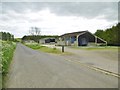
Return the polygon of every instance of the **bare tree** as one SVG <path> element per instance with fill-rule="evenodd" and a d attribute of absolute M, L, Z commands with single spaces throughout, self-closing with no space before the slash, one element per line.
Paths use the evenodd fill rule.
<path fill-rule="evenodd" d="M 35 33 L 36 35 L 40 35 L 41 33 L 41 29 L 37 27 L 35 27 Z"/>
<path fill-rule="evenodd" d="M 33 35 L 34 35 L 34 28 L 32 26 L 29 31 L 30 34 Z"/>
<path fill-rule="evenodd" d="M 41 29 L 37 27 L 31 27 L 29 31 L 30 34 L 33 35 L 40 35 L 41 33 Z"/>

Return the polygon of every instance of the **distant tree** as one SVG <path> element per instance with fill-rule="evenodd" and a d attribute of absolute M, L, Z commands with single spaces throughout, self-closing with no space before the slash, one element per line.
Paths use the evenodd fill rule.
<path fill-rule="evenodd" d="M 8 32 L 0 32 L 0 39 L 7 41 L 14 41 L 14 35 L 13 35 Z"/>
<path fill-rule="evenodd" d="M 35 40 L 33 41 L 38 42 L 40 39 L 45 38 L 58 38 L 60 36 L 56 35 L 36 35 L 38 36 L 34 35 L 30 35 L 26 36 L 23 36 L 22 40 L 24 41 L 25 40 Z"/>
<path fill-rule="evenodd" d="M 95 33 L 95 35 L 100 37 L 103 38 L 104 38 L 104 31 L 102 30 L 97 30 Z"/>
<path fill-rule="evenodd" d="M 95 35 L 107 41 L 108 45 L 120 45 L 120 23 L 119 23 L 115 26 L 111 26 L 113 27 L 103 30 L 97 30 L 95 33 Z"/>
<path fill-rule="evenodd" d="M 41 33 L 41 29 L 37 27 L 31 27 L 29 31 L 30 34 L 33 35 L 40 35 Z"/>
<path fill-rule="evenodd" d="M 36 35 L 40 35 L 41 33 L 41 29 L 36 27 L 35 28 L 35 33 Z"/>
<path fill-rule="evenodd" d="M 2 32 L 0 32 L 0 40 L 2 40 Z"/>

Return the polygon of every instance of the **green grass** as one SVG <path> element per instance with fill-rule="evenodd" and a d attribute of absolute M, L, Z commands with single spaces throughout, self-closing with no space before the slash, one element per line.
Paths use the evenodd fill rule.
<path fill-rule="evenodd" d="M 13 57 L 13 54 L 16 47 L 16 43 L 8 41 L 1 41 L 0 42 L 2 42 L 2 45 L 0 46 L 1 48 L 2 49 L 0 53 L 2 58 L 1 60 L 2 60 L 0 64 L 1 68 L 2 67 L 1 71 L 2 69 L 1 73 L 2 71 L 2 80 L 3 78 L 2 83 L 3 88 L 4 87 L 5 79 L 8 73 L 10 64 Z"/>
<path fill-rule="evenodd" d="M 36 50 L 39 49 L 43 48 L 45 46 L 41 46 L 38 44 L 24 44 L 27 46 L 31 48 Z"/>
<path fill-rule="evenodd" d="M 37 44 L 24 44 L 27 46 L 35 50 L 39 50 L 43 52 L 57 54 L 71 54 L 67 52 L 62 53 L 60 50 L 55 48 L 51 48 Z"/>
<path fill-rule="evenodd" d="M 2 74 L 0 72 L 0 89 L 2 89 Z"/>
<path fill-rule="evenodd" d="M 8 73 L 8 68 L 12 59 L 14 50 L 15 50 L 16 45 L 14 44 L 12 43 L 14 42 L 3 42 L 2 47 L 2 71 L 3 75 L 7 73 Z"/>
<path fill-rule="evenodd" d="M 44 52 L 57 54 L 61 54 L 63 53 L 59 50 L 55 48 L 51 48 L 43 46 L 39 49 L 39 50 Z"/>
<path fill-rule="evenodd" d="M 114 46 L 91 46 L 93 47 L 85 46 L 78 46 L 80 47 L 74 46 L 69 47 L 71 48 L 84 50 L 118 50 L 118 47 L 120 50 L 120 47 Z"/>
<path fill-rule="evenodd" d="M 15 38 L 16 41 L 21 42 L 21 38 Z"/>

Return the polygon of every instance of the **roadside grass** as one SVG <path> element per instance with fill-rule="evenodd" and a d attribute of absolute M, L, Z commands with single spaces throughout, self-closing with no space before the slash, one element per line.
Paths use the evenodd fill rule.
<path fill-rule="evenodd" d="M 4 89 L 5 85 L 6 79 L 9 69 L 9 67 L 13 57 L 14 51 L 16 47 L 16 43 L 15 42 L 7 41 L 0 41 L 2 44 L 1 46 L 0 44 L 0 46 L 2 50 L 0 52 L 2 58 L 1 59 L 1 63 L 0 64 L 1 68 L 2 68 L 0 72 L 2 73 L 2 86 Z"/>
<path fill-rule="evenodd" d="M 43 47 L 45 47 L 38 44 L 35 43 L 31 44 L 24 44 L 27 46 L 35 50 L 43 48 Z"/>
<path fill-rule="evenodd" d="M 70 46 L 70 48 L 78 49 L 87 50 L 116 50 L 120 49 L 120 47 L 116 46 Z"/>
<path fill-rule="evenodd" d="M 2 90 L 2 74 L 0 72 L 0 89 Z"/>
<path fill-rule="evenodd" d="M 0 39 L 0 89 L 2 89 L 2 41 Z"/>
<path fill-rule="evenodd" d="M 49 53 L 58 54 L 70 55 L 72 53 L 66 52 L 62 52 L 58 49 L 56 48 L 52 48 L 40 45 L 41 44 L 24 44 L 27 46 L 35 50 L 39 50 L 43 52 Z"/>
<path fill-rule="evenodd" d="M 61 54 L 63 53 L 59 50 L 55 48 L 51 48 L 43 46 L 38 50 L 44 51 L 42 52 L 53 53 L 57 54 Z"/>

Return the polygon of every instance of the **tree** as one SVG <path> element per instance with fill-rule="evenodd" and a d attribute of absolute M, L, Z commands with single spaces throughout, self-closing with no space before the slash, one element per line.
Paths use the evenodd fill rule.
<path fill-rule="evenodd" d="M 0 39 L 7 41 L 14 41 L 14 35 L 13 35 L 8 32 L 0 32 Z"/>
<path fill-rule="evenodd" d="M 30 34 L 33 35 L 40 35 L 41 33 L 41 29 L 37 27 L 31 27 L 29 31 Z"/>
<path fill-rule="evenodd" d="M 35 31 L 36 35 L 40 35 L 41 33 L 41 29 L 36 27 L 35 26 Z"/>
<path fill-rule="evenodd" d="M 120 35 L 119 37 L 120 33 L 120 24 L 119 22 L 116 26 L 112 26 L 112 28 L 105 29 L 104 31 L 102 30 L 97 30 L 95 33 L 95 35 L 107 41 L 108 45 L 120 45 Z"/>
<path fill-rule="evenodd" d="M 103 40 L 104 36 L 104 31 L 102 30 L 97 30 L 95 33 L 95 35 L 101 37 Z"/>

